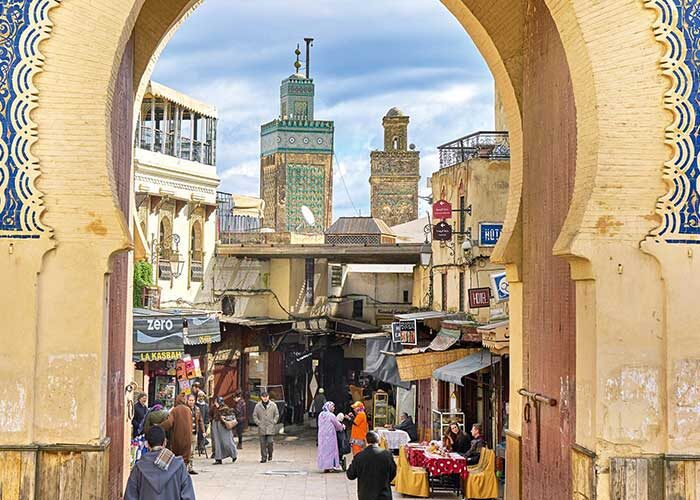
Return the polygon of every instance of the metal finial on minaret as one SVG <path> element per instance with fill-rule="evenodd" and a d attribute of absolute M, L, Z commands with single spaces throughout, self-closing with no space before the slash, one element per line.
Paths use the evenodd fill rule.
<path fill-rule="evenodd" d="M 311 46 L 312 48 L 314 39 L 310 38 L 306 37 L 308 38 L 304 38 L 304 40 L 306 44 L 306 78 L 309 79 L 310 77 L 310 48 Z"/>
<path fill-rule="evenodd" d="M 296 73 L 299 73 L 300 69 L 302 65 L 300 61 L 300 58 L 301 52 L 299 48 L 299 44 L 298 43 L 295 52 L 296 56 L 296 60 L 294 64 L 294 65 L 296 69 Z"/>

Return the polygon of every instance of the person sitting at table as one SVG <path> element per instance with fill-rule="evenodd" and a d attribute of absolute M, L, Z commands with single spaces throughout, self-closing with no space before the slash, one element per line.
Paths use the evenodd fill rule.
<path fill-rule="evenodd" d="M 461 429 L 458 424 L 454 422 L 450 424 L 443 440 L 444 446 L 450 451 L 455 453 L 464 454 L 469 450 L 469 441 L 465 433 Z"/>
<path fill-rule="evenodd" d="M 418 441 L 418 436 L 416 424 L 414 423 L 412 418 L 405 412 L 400 413 L 400 423 L 394 427 L 397 430 L 401 430 L 407 433 L 409 437 L 410 442 L 414 442 Z"/>
<path fill-rule="evenodd" d="M 484 438 L 481 433 L 482 428 L 480 423 L 474 423 L 471 430 L 471 434 L 473 438 L 470 446 L 464 455 L 469 465 L 474 465 L 478 463 L 480 458 L 482 448 L 486 446 Z"/>

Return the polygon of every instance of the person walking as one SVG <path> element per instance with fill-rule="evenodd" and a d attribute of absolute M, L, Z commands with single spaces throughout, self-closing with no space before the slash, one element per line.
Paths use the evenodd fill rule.
<path fill-rule="evenodd" d="M 358 479 L 358 500 L 392 500 L 391 482 L 396 475 L 397 469 L 393 456 L 390 452 L 379 447 L 379 437 L 375 432 L 371 431 L 364 436 L 368 446 L 355 456 L 345 475 L 351 480 Z"/>
<path fill-rule="evenodd" d="M 147 400 L 147 395 L 144 393 L 138 393 L 136 397 L 136 403 L 134 406 L 134 414 L 132 420 L 132 438 L 134 438 L 142 433 L 144 421 L 147 413 L 148 413 Z"/>
<path fill-rule="evenodd" d="M 206 453 L 206 445 L 208 444 L 207 437 L 207 432 L 209 431 L 210 417 L 210 412 L 206 394 L 200 391 L 197 397 L 197 407 L 201 415 L 201 420 L 203 424 L 203 432 L 198 432 L 197 437 L 197 450 L 199 454 Z"/>
<path fill-rule="evenodd" d="M 343 425 L 339 422 L 334 412 L 335 406 L 333 402 L 328 401 L 323 406 L 318 418 L 318 435 L 317 458 L 317 467 L 324 472 L 331 472 L 339 469 L 340 464 L 339 460 L 339 456 L 337 432 L 344 429 Z"/>
<path fill-rule="evenodd" d="M 257 403 L 253 412 L 253 421 L 258 427 L 258 431 L 260 442 L 261 464 L 272 460 L 274 444 L 273 438 L 275 431 L 275 426 L 279 420 L 279 411 L 276 404 L 270 401 L 268 392 L 261 393 L 261 401 Z"/>
<path fill-rule="evenodd" d="M 149 451 L 142 456 L 140 460 L 136 462 L 129 476 L 123 500 L 196 500 L 192 481 L 182 458 L 175 456 L 173 452 L 164 447 L 166 443 L 165 431 L 158 426 L 152 426 L 146 434 Z"/>
<path fill-rule="evenodd" d="M 247 405 L 245 400 L 242 396 L 242 393 L 239 389 L 234 395 L 234 404 L 233 409 L 238 423 L 234 430 L 238 441 L 237 448 L 242 450 L 243 432 L 247 426 L 248 419 L 247 410 Z"/>
<path fill-rule="evenodd" d="M 167 432 L 170 431 L 170 441 L 167 447 L 176 455 L 182 457 L 188 468 L 189 474 L 198 474 L 192 469 L 191 462 L 192 432 L 192 411 L 188 405 L 185 392 L 183 391 L 176 397 L 176 405 L 171 411 L 166 420 L 159 425 Z"/>
<path fill-rule="evenodd" d="M 221 465 L 224 458 L 232 458 L 232 463 L 237 461 L 237 451 L 234 443 L 232 430 L 228 429 L 225 422 L 234 420 L 235 416 L 234 411 L 225 404 L 223 397 L 218 397 L 214 399 L 211 421 L 211 434 L 213 443 L 214 465 Z"/>
<path fill-rule="evenodd" d="M 363 403 L 357 400 L 352 406 L 354 412 L 354 416 L 352 419 L 351 441 L 353 457 L 358 454 L 365 448 L 365 438 L 368 431 L 368 422 Z"/>
<path fill-rule="evenodd" d="M 318 391 L 314 397 L 312 402 L 310 411 L 312 416 L 315 420 L 318 427 L 318 417 L 322 411 L 323 407 L 327 401 L 325 394 L 325 390 L 323 388 L 319 388 Z"/>
<path fill-rule="evenodd" d="M 205 437 L 206 431 L 199 407 L 197 406 L 194 394 L 189 394 L 187 397 L 187 405 L 190 409 L 192 415 L 191 420 L 192 439 L 191 442 L 191 456 L 193 456 L 197 450 L 200 435 Z M 192 462 L 190 462 L 190 471 L 192 468 Z"/>
<path fill-rule="evenodd" d="M 148 433 L 148 432 L 152 426 L 161 424 L 163 422 L 168 418 L 169 412 L 164 407 L 163 402 L 158 400 L 153 405 L 148 411 L 144 419 L 143 428 L 143 433 Z"/>

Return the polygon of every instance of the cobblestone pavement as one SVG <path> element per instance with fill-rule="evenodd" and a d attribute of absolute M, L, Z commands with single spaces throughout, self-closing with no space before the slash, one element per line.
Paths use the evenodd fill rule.
<path fill-rule="evenodd" d="M 301 433 L 276 437 L 273 461 L 264 464 L 260 463 L 259 447 L 257 435 L 248 431 L 244 437 L 244 445 L 235 464 L 227 458 L 222 465 L 213 465 L 213 459 L 194 456 L 194 467 L 199 474 L 192 476 L 198 500 L 357 500 L 357 483 L 347 479 L 344 473 L 320 473 L 316 467 L 316 450 L 315 435 L 313 429 Z M 448 500 L 458 500 L 457 496 L 447 493 L 435 494 L 432 498 Z M 394 492 L 394 498 L 414 498 L 404 496 Z"/>

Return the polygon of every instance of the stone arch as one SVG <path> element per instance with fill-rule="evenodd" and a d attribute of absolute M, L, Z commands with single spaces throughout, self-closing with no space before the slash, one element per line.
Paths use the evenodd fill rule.
<path fill-rule="evenodd" d="M 32 353 L 21 347 L 18 358 L 38 361 L 39 367 L 49 357 L 60 362 L 63 344 L 70 343 L 82 353 L 70 370 L 86 378 L 68 378 L 66 384 L 79 399 L 93 399 L 93 380 L 104 380 L 105 370 L 98 361 L 105 355 L 104 328 L 106 289 L 103 276 L 110 271 L 110 256 L 130 246 L 128 224 L 119 205 L 119 178 L 114 175 L 112 151 L 115 131 L 110 120 L 120 66 L 133 40 L 134 102 L 139 102 L 157 55 L 181 21 L 199 2 L 195 0 L 96 0 L 64 2 L 50 12 L 55 30 L 42 45 L 45 64 L 35 83 L 39 98 L 33 114 L 40 137 L 32 149 L 42 170 L 36 184 L 44 194 L 44 223 L 53 229 L 54 252 L 32 251 L 33 266 L 25 281 L 32 284 L 40 271 L 36 310 L 27 316 L 34 319 L 31 325 L 16 318 L 13 310 L 4 315 L 38 341 Z M 579 293 L 586 301 L 588 316 L 577 316 L 586 326 L 586 338 L 595 340 L 578 367 L 577 392 L 590 401 L 590 416 L 576 421 L 577 442 L 596 451 L 598 441 L 613 442 L 605 418 L 615 409 L 597 396 L 599 382 L 615 371 L 615 362 L 600 356 L 597 345 L 608 337 L 621 338 L 619 333 L 641 331 L 639 317 L 619 318 L 601 300 L 615 295 L 615 306 L 661 313 L 663 300 L 657 264 L 638 250 L 639 243 L 659 222 L 653 206 L 664 191 L 660 170 L 667 157 L 662 129 L 669 120 L 661 100 L 668 84 L 658 70 L 659 49 L 650 31 L 654 15 L 638 1 L 543 0 L 557 29 L 565 53 L 576 106 L 575 186 L 567 218 L 554 250 L 571 261 Z M 504 105 L 511 136 L 512 167 L 508 208 L 503 237 L 494 255 L 508 265 L 512 283 L 519 283 L 522 257 L 523 116 L 522 28 L 527 13 L 523 2 L 483 0 L 441 0 L 473 38 L 492 71 Z M 70 429 L 50 425 L 70 412 L 68 408 L 36 404 L 18 439 L 23 442 L 94 442 L 104 436 L 105 403 L 103 399 L 98 410 L 80 411 L 80 425 Z M 67 316 L 52 283 L 66 283 L 72 298 L 86 305 L 81 320 Z M 659 420 L 659 435 L 631 445 L 652 453 L 665 452 L 664 415 Z M 34 400 L 35 393 L 49 392 L 47 370 L 35 369 L 34 386 L 28 390 L 27 400 Z M 656 350 L 642 346 L 631 356 L 664 371 Z M 76 262 L 93 271 L 85 282 L 72 284 L 69 265 Z M 638 266 L 638 280 L 621 295 L 619 283 L 628 277 L 617 270 Z M 518 338 L 519 307 L 517 286 L 513 286 L 512 337 Z M 650 321 L 651 335 L 664 339 L 664 319 Z M 55 339 L 54 324 L 62 324 L 69 338 Z M 611 447 L 600 450 L 602 458 L 629 450 Z M 512 404 L 511 420 L 520 421 L 520 405 Z M 0 255 L 10 255 L 8 240 L 0 241 Z M 512 351 L 514 358 L 522 354 L 516 342 Z M 3 303 L 12 304 L 10 293 L 5 292 Z M 10 282 L 20 276 L 10 269 Z M 622 338 L 635 342 L 631 333 Z M 16 247 L 29 248 L 25 241 Z"/>

